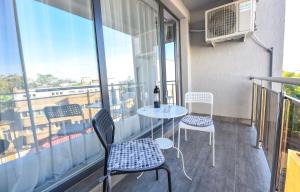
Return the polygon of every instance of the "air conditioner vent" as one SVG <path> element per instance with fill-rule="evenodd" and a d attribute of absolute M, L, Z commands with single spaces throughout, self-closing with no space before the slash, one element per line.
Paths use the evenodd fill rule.
<path fill-rule="evenodd" d="M 212 38 L 222 36 L 231 34 L 235 32 L 236 30 L 236 14 L 235 9 L 236 11 L 236 5 L 234 4 L 229 6 L 228 6 L 221 9 L 217 9 L 213 11 L 208 13 L 208 38 Z"/>
<path fill-rule="evenodd" d="M 241 1 L 236 1 L 225 5 L 214 8 L 205 12 L 206 32 L 206 41 L 209 43 L 219 42 L 243 36 L 247 35 L 246 34 L 254 31 L 255 7 L 255 0 L 239 0 Z"/>

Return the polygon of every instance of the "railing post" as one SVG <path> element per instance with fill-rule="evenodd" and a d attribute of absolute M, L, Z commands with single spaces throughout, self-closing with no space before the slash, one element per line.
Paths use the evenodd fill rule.
<path fill-rule="evenodd" d="M 280 146 L 278 151 L 279 153 L 279 157 L 278 166 L 276 174 L 276 178 L 277 183 L 276 185 L 279 191 L 284 191 L 285 183 L 286 182 L 282 179 L 285 179 L 286 169 L 286 165 L 284 166 L 283 167 L 282 163 L 286 162 L 281 160 L 284 158 L 288 158 L 287 157 L 283 157 L 282 154 L 285 150 L 286 152 L 287 142 L 287 137 L 289 122 L 289 114 L 290 110 L 291 102 L 290 100 L 285 98 L 283 104 L 283 113 L 281 127 L 281 135 L 279 139 L 280 139 Z"/>
<path fill-rule="evenodd" d="M 261 90 L 260 91 L 259 106 L 257 103 L 256 108 L 256 119 L 257 123 L 256 127 L 257 131 L 256 142 L 256 148 L 260 148 L 260 123 L 261 125 L 260 120 L 261 120 L 260 116 L 261 112 L 262 98 L 262 84 L 259 88 L 259 86 L 257 87 Z M 258 103 L 258 98 L 257 101 Z"/>
<path fill-rule="evenodd" d="M 257 95 L 257 87 L 255 83 L 254 82 L 253 80 L 252 87 L 252 102 L 251 113 L 251 117 L 250 126 L 253 127 L 253 123 L 256 112 Z"/>
<path fill-rule="evenodd" d="M 258 128 L 257 139 L 256 147 L 258 148 L 262 148 L 263 137 L 264 125 L 265 121 L 266 105 L 266 88 L 262 87 L 262 85 L 261 84 L 260 101 L 260 111 L 259 124 L 257 128 Z"/>
<path fill-rule="evenodd" d="M 279 98 L 279 102 L 277 110 L 278 111 L 276 127 L 276 131 L 275 144 L 273 150 L 274 151 L 273 155 L 273 159 L 271 173 L 271 177 L 270 192 L 278 191 L 278 188 L 276 180 L 277 180 L 277 176 L 276 178 L 277 173 L 279 157 L 280 149 L 280 145 L 281 139 L 280 141 L 282 130 L 283 117 L 284 111 L 284 94 L 285 93 L 281 92 L 279 94 L 278 100 Z"/>
<path fill-rule="evenodd" d="M 91 105 L 91 100 L 90 95 L 89 88 L 87 88 L 87 104 L 88 106 Z M 91 121 L 92 117 L 92 113 L 91 108 L 88 108 L 89 118 Z M 84 118 L 83 120 L 85 120 Z"/>

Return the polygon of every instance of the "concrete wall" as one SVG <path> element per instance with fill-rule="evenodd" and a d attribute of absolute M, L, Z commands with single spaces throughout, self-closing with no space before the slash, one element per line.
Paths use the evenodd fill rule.
<path fill-rule="evenodd" d="M 206 44 L 204 38 L 204 33 L 190 33 L 190 44 L 191 64 L 189 73 L 191 80 L 190 84 L 187 89 L 191 91 L 208 91 L 214 93 L 214 115 L 249 119 L 251 111 L 251 82 L 248 77 L 252 75 L 259 76 L 269 76 L 269 64 L 270 58 L 268 52 L 256 44 L 252 39 L 248 37 L 245 42 L 239 41 L 230 41 L 217 44 L 215 48 Z M 274 57 L 273 76 L 278 76 L 281 74 L 282 66 L 284 28 L 285 0 L 265 0 L 257 2 L 257 17 L 256 19 L 257 31 L 253 34 L 268 47 L 274 47 Z M 199 10 L 190 13 L 190 29 L 204 29 L 204 10 L 217 6 L 215 5 L 209 5 L 208 7 L 204 7 Z M 203 107 L 199 106 L 193 106 L 193 111 L 203 113 Z M 225 1 L 220 1 L 219 5 L 227 2 Z"/>

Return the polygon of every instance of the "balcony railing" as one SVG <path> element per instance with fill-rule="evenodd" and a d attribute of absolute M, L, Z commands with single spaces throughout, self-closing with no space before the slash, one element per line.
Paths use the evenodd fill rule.
<path fill-rule="evenodd" d="M 257 131 L 257 147 L 262 147 L 265 153 L 272 175 L 270 191 L 288 191 L 289 187 L 295 182 L 295 179 L 300 177 L 300 173 L 292 173 L 293 169 L 290 164 L 291 158 L 298 162 L 298 166 L 297 170 L 299 170 L 300 156 L 300 101 L 292 96 L 285 93 L 284 89 L 286 85 L 300 86 L 300 80 L 291 78 L 261 78 L 253 78 L 252 101 L 252 114 L 251 118 L 252 126 L 256 127 Z M 292 176 L 288 176 L 291 174 L 295 174 Z"/>

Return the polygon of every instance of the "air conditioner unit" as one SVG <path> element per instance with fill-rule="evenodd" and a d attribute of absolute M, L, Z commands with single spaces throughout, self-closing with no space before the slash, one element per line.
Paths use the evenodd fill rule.
<path fill-rule="evenodd" d="M 220 6 L 206 11 L 205 14 L 205 36 L 206 42 L 214 44 L 214 43 L 244 37 L 249 33 L 254 32 L 255 13 L 256 7 L 255 9 L 256 0 L 238 0 L 240 1 L 235 1 L 231 3 Z"/>

